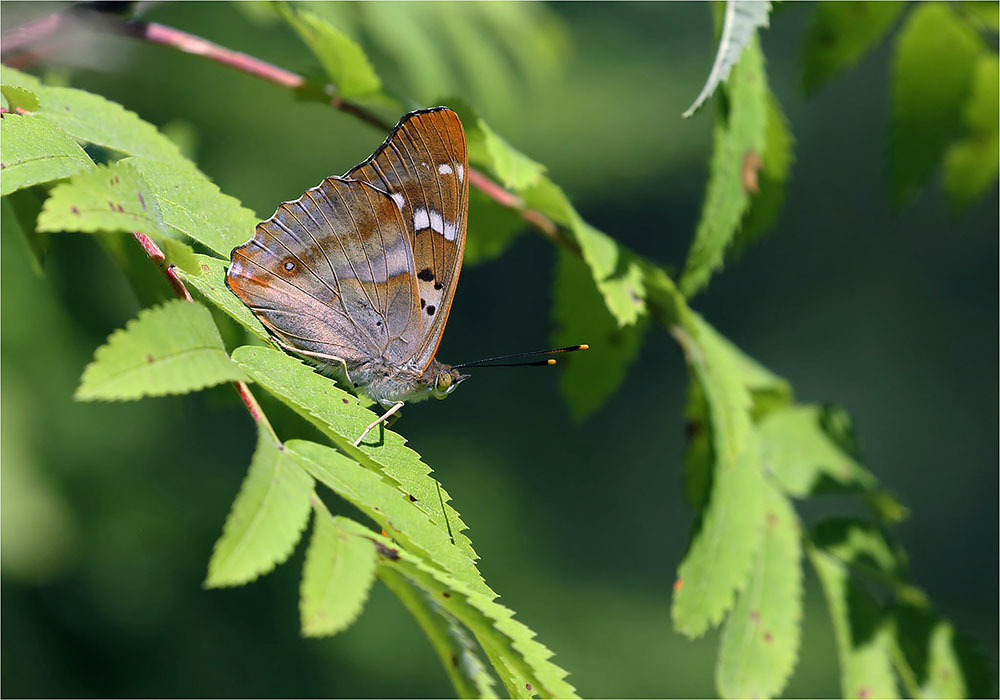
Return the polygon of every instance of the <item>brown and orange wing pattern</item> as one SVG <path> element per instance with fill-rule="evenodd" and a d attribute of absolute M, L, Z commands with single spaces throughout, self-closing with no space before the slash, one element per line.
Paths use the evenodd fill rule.
<path fill-rule="evenodd" d="M 226 283 L 281 341 L 306 353 L 334 356 L 353 366 L 380 357 L 396 364 L 409 360 L 421 342 L 415 268 L 404 214 L 388 194 L 364 182 L 330 177 L 297 200 L 283 203 L 271 218 L 259 224 L 252 240 L 234 249 Z"/>
<path fill-rule="evenodd" d="M 465 243 L 468 201 L 468 161 L 464 131 L 458 116 L 450 109 L 438 107 L 410 113 L 401 120 L 383 144 L 368 160 L 349 171 L 344 177 L 362 180 L 386 192 L 398 207 L 406 224 L 414 260 L 420 317 L 420 340 L 410 360 L 410 367 L 422 372 L 433 360 L 447 321 L 461 268 Z"/>

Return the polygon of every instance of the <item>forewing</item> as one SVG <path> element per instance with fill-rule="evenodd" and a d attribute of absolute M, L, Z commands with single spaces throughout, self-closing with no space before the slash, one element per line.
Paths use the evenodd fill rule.
<path fill-rule="evenodd" d="M 380 148 L 366 161 L 348 172 L 346 177 L 365 181 L 388 193 L 398 206 L 405 222 L 413 253 L 420 310 L 420 339 L 410 364 L 422 372 L 434 357 L 449 315 L 461 267 L 465 243 L 468 200 L 468 161 L 464 132 L 458 116 L 448 108 L 439 107 L 407 114 L 399 123 Z"/>
<path fill-rule="evenodd" d="M 336 356 L 353 365 L 381 357 L 397 365 L 412 356 L 420 341 L 414 262 L 401 210 L 387 194 L 363 182 L 330 177 L 295 201 L 283 203 L 271 218 L 259 224 L 252 240 L 234 249 L 227 278 L 229 286 L 273 333 L 286 343 L 305 352 Z"/>

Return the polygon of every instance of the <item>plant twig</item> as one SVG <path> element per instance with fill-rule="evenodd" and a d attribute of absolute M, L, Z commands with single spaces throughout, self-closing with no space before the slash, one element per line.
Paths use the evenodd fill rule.
<path fill-rule="evenodd" d="M 74 10 L 72 14 L 93 28 L 172 48 L 182 52 L 203 57 L 260 79 L 294 90 L 301 88 L 306 84 L 306 79 L 295 73 L 247 54 L 229 49 L 201 37 L 158 23 L 125 20 L 111 15 L 85 10 Z M 552 241 L 579 257 L 582 253 L 575 240 L 560 229 L 558 225 L 539 211 L 525 208 L 523 200 L 481 172 L 470 167 L 469 182 L 500 205 L 518 212 L 524 220 Z M 58 31 L 67 24 L 63 15 L 57 13 L 5 33 L 3 37 L 4 53 L 27 46 Z M 349 114 L 382 131 L 389 131 L 393 125 L 363 107 L 334 95 L 329 102 L 334 108 Z"/>
<path fill-rule="evenodd" d="M 164 253 L 150 237 L 145 234 L 136 231 L 131 234 L 142 248 L 146 254 L 158 267 L 179 298 L 187 302 L 193 302 L 193 298 L 183 281 L 177 274 L 176 267 L 171 264 L 167 264 Z M 277 444 L 282 444 L 275 431 L 246 383 L 242 381 L 234 381 L 233 385 L 253 420 L 269 432 Z"/>

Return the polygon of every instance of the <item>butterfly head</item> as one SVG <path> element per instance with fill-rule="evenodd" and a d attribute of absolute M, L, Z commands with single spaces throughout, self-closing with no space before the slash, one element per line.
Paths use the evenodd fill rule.
<path fill-rule="evenodd" d="M 458 370 L 442 366 L 437 372 L 433 379 L 432 390 L 433 396 L 438 399 L 442 399 L 449 395 L 459 384 L 471 375 L 461 374 Z"/>

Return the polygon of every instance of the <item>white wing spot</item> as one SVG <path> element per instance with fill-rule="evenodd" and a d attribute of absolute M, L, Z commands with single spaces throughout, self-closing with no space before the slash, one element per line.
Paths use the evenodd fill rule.
<path fill-rule="evenodd" d="M 399 209 L 403 210 L 405 201 L 403 195 L 397 192 L 398 193 L 391 193 L 391 197 L 396 204 Z"/>
<path fill-rule="evenodd" d="M 431 229 L 440 234 L 444 234 L 443 218 L 441 213 L 431 209 L 430 214 L 430 225 Z"/>
<path fill-rule="evenodd" d="M 456 237 L 457 231 L 457 227 L 455 223 L 450 221 L 444 220 L 444 230 L 443 234 L 446 240 L 450 241 L 454 241 Z"/>
<path fill-rule="evenodd" d="M 449 175 L 453 173 L 451 166 L 447 164 L 439 164 L 438 169 L 439 173 L 443 175 Z"/>
<path fill-rule="evenodd" d="M 457 176 L 460 182 L 461 180 L 462 182 L 464 175 L 464 166 L 462 165 L 457 165 Z"/>
<path fill-rule="evenodd" d="M 417 207 L 414 212 L 414 229 L 417 231 L 430 227 L 430 220 L 427 211 L 424 207 Z"/>

